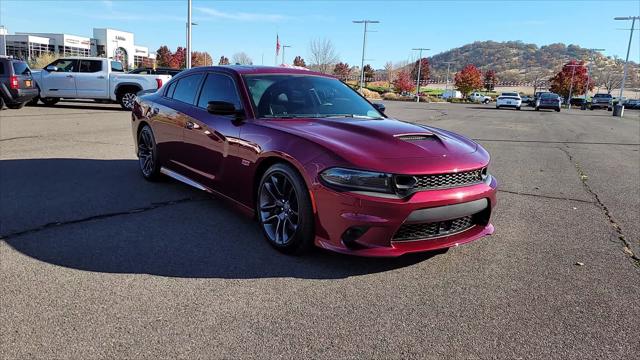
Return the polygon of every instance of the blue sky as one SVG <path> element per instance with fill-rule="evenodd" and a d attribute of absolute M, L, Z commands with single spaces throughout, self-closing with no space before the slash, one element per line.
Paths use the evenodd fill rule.
<path fill-rule="evenodd" d="M 279 33 L 281 42 L 293 46 L 286 52 L 289 63 L 296 54 L 308 58 L 309 40 L 316 38 L 327 38 L 333 41 L 341 60 L 353 65 L 360 64 L 363 25 L 352 24 L 351 20 L 366 18 L 380 20 L 380 24 L 372 25 L 373 32 L 368 35 L 367 61 L 379 69 L 386 62 L 407 60 L 412 54 L 411 47 L 423 47 L 433 49 L 426 54 L 431 55 L 475 41 L 490 40 L 501 41 L 516 40 L 543 45 L 558 42 L 571 43 L 590 48 L 606 48 L 605 55 L 625 56 L 629 32 L 616 29 L 628 29 L 631 22 L 613 21 L 614 16 L 640 15 L 640 1 L 479 1 L 291 1 L 219 1 L 193 0 L 193 21 L 198 23 L 193 32 L 193 50 L 207 51 L 216 59 L 223 55 L 230 57 L 234 52 L 244 51 L 258 64 L 272 65 L 274 61 L 275 35 Z M 185 44 L 186 1 L 160 0 L 64 1 L 0 0 L 0 22 L 11 32 L 47 32 L 66 33 L 90 37 L 93 27 L 110 27 L 135 33 L 136 44 L 146 46 L 153 50 L 166 43 L 172 50 Z M 635 32 L 630 59 L 640 63 L 640 32 Z"/>

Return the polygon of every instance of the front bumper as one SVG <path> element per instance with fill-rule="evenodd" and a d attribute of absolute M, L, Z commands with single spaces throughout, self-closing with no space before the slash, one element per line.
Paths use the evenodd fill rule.
<path fill-rule="evenodd" d="M 485 182 L 471 186 L 447 189 L 422 191 L 402 199 L 371 196 L 350 192 L 337 192 L 318 184 L 312 188 L 312 194 L 316 208 L 316 235 L 315 242 L 317 246 L 334 251 L 362 256 L 383 257 L 394 257 L 408 253 L 428 251 L 451 247 L 470 242 L 493 233 L 494 229 L 489 220 L 492 210 L 496 203 L 497 180 L 491 176 Z M 408 223 L 427 222 L 446 219 L 448 213 L 450 218 L 466 215 L 482 215 L 471 227 L 456 233 L 423 239 L 401 240 L 394 240 L 394 236 L 403 225 Z M 348 239 L 347 230 L 352 228 L 367 229 L 364 233 L 355 240 Z M 477 208 L 480 203 L 486 204 L 484 209 Z"/>

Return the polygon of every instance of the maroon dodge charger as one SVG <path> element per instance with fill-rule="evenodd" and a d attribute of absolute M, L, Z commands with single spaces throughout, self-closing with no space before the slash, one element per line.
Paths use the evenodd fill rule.
<path fill-rule="evenodd" d="M 370 103 L 347 85 L 332 77 L 302 69 L 248 66 L 198 67 L 182 72 L 155 93 L 138 97 L 132 113 L 132 127 L 142 176 L 151 181 L 165 175 L 202 190 L 221 196 L 256 218 L 268 243 L 286 253 L 300 253 L 315 246 L 339 252 L 365 256 L 397 256 L 408 253 L 447 248 L 475 240 L 494 232 L 489 218 L 496 203 L 496 181 L 488 172 L 490 156 L 481 146 L 466 138 L 449 131 L 393 119 L 385 115 L 383 105 Z"/>

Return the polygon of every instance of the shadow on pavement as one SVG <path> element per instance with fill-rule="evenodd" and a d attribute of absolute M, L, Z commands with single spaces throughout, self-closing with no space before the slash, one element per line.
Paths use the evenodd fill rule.
<path fill-rule="evenodd" d="M 118 111 L 122 112 L 125 111 L 119 104 L 109 103 L 101 103 L 92 101 L 70 100 L 61 100 L 61 101 L 51 106 L 46 106 L 43 104 L 39 103 L 36 105 L 28 105 L 29 107 L 48 108 L 74 109 L 85 110 L 97 110 Z"/>
<path fill-rule="evenodd" d="M 3 240 L 15 250 L 37 260 L 64 267 L 94 272 L 143 274 L 187 278 L 216 278 L 239 279 L 285 277 L 312 279 L 336 279 L 387 271 L 415 264 L 447 251 L 411 255 L 393 259 L 360 258 L 331 253 L 318 249 L 305 256 L 294 257 L 281 254 L 268 245 L 256 223 L 224 202 L 172 181 L 148 183 L 139 176 L 135 160 L 45 159 L 0 161 L 0 172 L 12 175 L 10 180 L 0 180 L 2 194 L 12 194 L 2 198 L 6 208 L 2 210 L 3 222 L 17 221 L 22 216 L 41 217 L 30 227 L 22 227 L 19 234 L 9 235 Z M 64 218 L 52 221 L 46 215 L 66 209 Z"/>

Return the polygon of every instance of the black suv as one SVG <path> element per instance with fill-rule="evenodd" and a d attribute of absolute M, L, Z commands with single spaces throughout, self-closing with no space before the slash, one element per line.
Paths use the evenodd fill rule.
<path fill-rule="evenodd" d="M 27 63 L 21 60 L 15 59 L 11 57 L 0 56 L 0 110 L 5 103 L 9 109 L 19 109 L 36 97 L 38 93 L 35 82 L 31 75 L 31 71 Z"/>
<path fill-rule="evenodd" d="M 181 70 L 177 69 L 161 67 L 155 68 L 142 67 L 136 69 L 129 72 L 131 74 L 142 74 L 142 75 L 146 74 L 151 75 L 169 75 L 174 76 L 181 72 Z"/>

